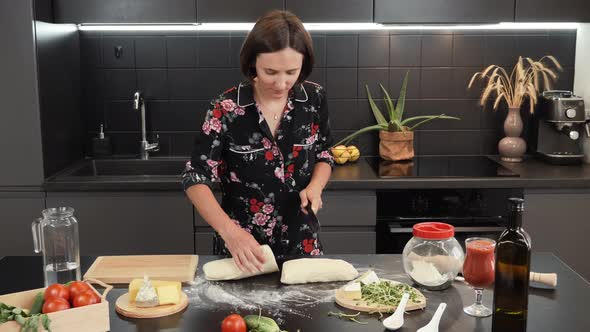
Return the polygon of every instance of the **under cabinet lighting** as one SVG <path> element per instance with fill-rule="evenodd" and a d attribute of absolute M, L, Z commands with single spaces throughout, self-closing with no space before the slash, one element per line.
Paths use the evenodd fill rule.
<path fill-rule="evenodd" d="M 507 23 L 472 25 L 404 25 L 369 23 L 305 23 L 304 26 L 311 31 L 332 31 L 345 30 L 349 31 L 362 30 L 533 30 L 537 29 L 546 30 L 577 30 L 579 23 L 521 23 L 505 22 Z M 250 31 L 255 23 L 187 23 L 185 24 L 79 24 L 78 29 L 82 31 Z"/>

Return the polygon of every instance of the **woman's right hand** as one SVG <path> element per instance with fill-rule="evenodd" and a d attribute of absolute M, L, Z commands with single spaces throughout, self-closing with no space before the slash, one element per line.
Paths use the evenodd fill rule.
<path fill-rule="evenodd" d="M 251 272 L 253 273 L 261 271 L 265 260 L 264 256 L 259 244 L 253 236 L 236 224 L 232 223 L 229 227 L 220 233 L 220 235 L 223 239 L 227 248 L 231 254 L 237 267 L 244 272 Z"/>

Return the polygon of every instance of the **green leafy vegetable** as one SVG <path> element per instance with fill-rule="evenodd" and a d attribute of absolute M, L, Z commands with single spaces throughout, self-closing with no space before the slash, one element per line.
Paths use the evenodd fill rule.
<path fill-rule="evenodd" d="M 360 321 L 356 319 L 360 314 L 360 312 L 359 312 L 356 314 L 347 314 L 340 312 L 334 313 L 336 312 L 330 312 L 329 311 L 328 316 L 333 316 L 337 317 L 341 319 L 347 319 L 354 322 L 359 324 L 364 325 L 369 324 L 366 322 Z"/>
<path fill-rule="evenodd" d="M 388 306 L 398 306 L 404 292 L 410 293 L 410 300 L 416 302 L 418 294 L 413 288 L 406 284 L 402 283 L 395 283 L 388 281 L 382 281 L 366 285 L 361 284 L 361 297 L 367 304 L 372 305 L 372 304 Z"/>

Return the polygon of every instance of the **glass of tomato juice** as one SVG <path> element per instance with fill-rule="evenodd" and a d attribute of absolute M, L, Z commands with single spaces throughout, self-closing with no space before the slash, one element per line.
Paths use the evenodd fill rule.
<path fill-rule="evenodd" d="M 495 261 L 494 254 L 496 242 L 492 239 L 477 237 L 473 237 L 465 240 L 466 246 L 466 257 L 463 266 L 463 275 L 466 282 L 474 288 L 476 297 L 475 303 L 463 309 L 466 314 L 476 317 L 486 317 L 492 315 L 492 310 L 482 304 L 483 289 L 490 286 L 494 283 Z"/>

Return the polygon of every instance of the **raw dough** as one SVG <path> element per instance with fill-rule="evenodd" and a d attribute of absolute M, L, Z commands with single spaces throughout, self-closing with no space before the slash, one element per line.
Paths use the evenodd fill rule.
<path fill-rule="evenodd" d="M 345 281 L 349 281 L 357 277 L 358 271 L 349 263 L 343 260 L 335 259 L 313 258 L 302 258 L 288 261 L 283 264 L 281 280 L 282 284 L 296 284 L 318 282 Z"/>
<path fill-rule="evenodd" d="M 222 259 L 206 263 L 203 267 L 206 280 L 234 280 L 241 279 L 257 275 L 276 272 L 279 270 L 273 253 L 271 249 L 268 245 L 261 245 L 261 249 L 265 258 L 265 262 L 263 266 L 262 272 L 251 273 L 251 272 L 241 272 L 234 262 L 233 258 Z"/>

